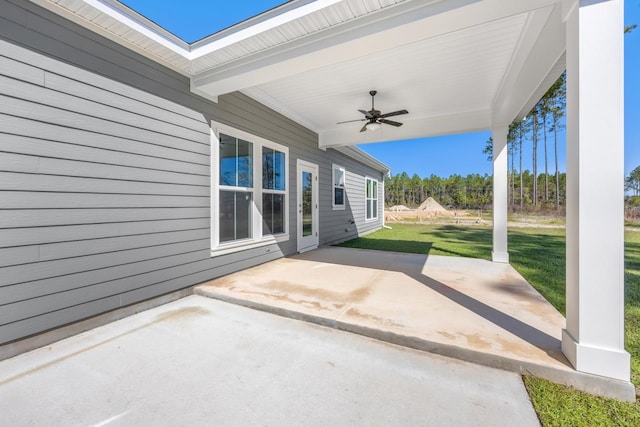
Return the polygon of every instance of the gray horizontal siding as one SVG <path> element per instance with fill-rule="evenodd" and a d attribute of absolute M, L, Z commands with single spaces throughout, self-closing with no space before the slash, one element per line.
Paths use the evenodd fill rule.
<path fill-rule="evenodd" d="M 47 191 L 60 191 L 75 192 L 145 194 L 163 194 L 177 196 L 201 196 L 205 197 L 209 195 L 209 190 L 203 178 L 201 185 L 191 185 L 149 182 L 123 179 L 118 179 L 118 170 L 113 168 L 113 178 L 99 177 L 101 178 L 71 176 L 49 175 L 37 172 L 29 173 L 0 172 L 0 190 Z M 89 165 L 87 174 L 93 174 Z M 69 171 L 70 175 L 78 171 Z"/>
<path fill-rule="evenodd" d="M 325 168 L 321 169 L 320 177 L 321 183 L 325 183 L 326 191 L 321 191 L 320 200 L 323 209 L 320 214 L 321 222 L 321 243 L 326 244 L 331 244 L 348 240 L 378 229 L 382 226 L 382 173 L 366 166 L 335 150 L 329 149 L 327 153 L 327 160 L 331 162 Z M 332 187 L 332 163 L 345 167 L 345 210 L 332 210 L 332 204 L 333 191 Z M 379 183 L 379 216 L 377 220 L 371 221 L 366 221 L 365 186 L 366 177 L 377 179 Z"/>
<path fill-rule="evenodd" d="M 101 117 L 98 112 L 91 112 L 88 106 L 84 105 L 86 111 L 78 112 L 72 111 L 73 105 L 64 105 L 70 110 L 58 108 L 53 101 L 53 105 L 43 104 L 17 98 L 0 95 L 0 113 L 23 118 L 27 118 L 38 122 L 55 124 L 66 127 L 83 130 L 100 134 L 106 131 L 111 136 L 158 146 L 175 148 L 178 141 L 182 151 L 208 156 L 208 149 L 205 144 L 186 138 L 179 138 L 153 130 L 154 123 L 148 125 L 148 129 L 141 127 L 146 119 L 142 117 L 129 118 L 130 114 L 124 113 L 118 122 L 112 113 L 107 119 Z M 55 99 L 55 95 L 50 93 L 39 86 L 29 84 L 29 88 L 22 88 L 27 93 L 34 91 Z M 203 134 L 201 141 L 208 141 L 208 134 Z"/>
<path fill-rule="evenodd" d="M 2 99 L 7 108 L 4 112 L 18 116 L 23 116 L 25 107 L 31 107 L 30 117 L 63 124 L 80 124 L 90 130 L 103 127 L 106 122 L 111 123 L 109 132 L 114 135 L 172 147 L 175 143 L 174 138 L 180 141 L 185 150 L 207 154 L 208 133 L 202 127 L 202 123 L 194 129 L 173 124 L 164 120 L 179 120 L 181 116 L 157 109 L 152 106 L 141 103 L 137 108 L 123 109 L 122 104 L 129 104 L 133 102 L 114 93 L 109 94 L 115 101 L 109 105 L 103 104 L 99 100 L 83 98 L 93 92 L 86 86 L 79 82 L 59 76 L 46 71 L 43 85 L 20 81 L 10 77 L 0 77 L 0 93 L 4 94 Z M 108 96 L 101 96 L 103 102 L 109 102 Z M 76 115 L 78 111 L 82 112 L 82 120 Z M 74 89 L 66 89 L 64 85 L 70 85 Z M 68 92 L 77 92 L 69 96 Z"/>
<path fill-rule="evenodd" d="M 209 196 L 178 196 L 135 194 L 66 193 L 62 192 L 5 191 L 0 191 L 0 197 L 3 209 L 62 209 L 71 206 L 78 209 L 95 208 L 148 208 L 179 207 L 186 208 L 209 207 Z"/>
<path fill-rule="evenodd" d="M 217 277 L 247 268 L 257 264 L 270 261 L 282 256 L 279 252 L 272 252 L 253 257 L 234 263 L 229 263 L 216 268 L 211 268 L 197 271 L 198 267 L 192 264 L 185 269 L 191 273 L 178 277 L 172 277 L 173 271 L 165 272 L 159 270 L 150 273 L 157 276 L 150 280 L 153 284 L 132 288 L 130 284 L 131 280 L 126 280 L 125 288 L 130 289 L 123 293 L 67 307 L 63 309 L 44 313 L 30 317 L 11 323 L 2 326 L 3 334 L 10 336 L 25 336 L 34 334 L 50 329 L 56 325 L 62 325 L 74 320 L 82 319 L 120 307 L 132 304 L 173 290 L 187 287 L 195 283 L 200 283 L 213 277 Z M 140 279 L 136 279 L 136 283 L 145 283 Z M 43 302 L 45 307 L 49 307 L 47 302 Z"/>
<path fill-rule="evenodd" d="M 183 184 L 201 186 L 208 186 L 209 179 L 208 175 L 200 175 L 144 169 L 126 166 L 110 165 L 92 162 L 83 162 L 72 160 L 53 159 L 44 157 L 35 158 L 31 156 L 7 153 L 0 160 L 0 168 L 5 171 L 13 172 L 34 173 L 49 175 L 101 178 L 105 179 L 114 179 L 134 181 Z"/>
<path fill-rule="evenodd" d="M 0 344 L 5 343 L 237 271 L 296 251 L 296 159 L 301 159 L 320 165 L 321 243 L 340 241 L 379 226 L 376 222 L 364 224 L 364 176 L 377 173 L 334 150 L 319 151 L 316 134 L 239 93 L 224 96 L 215 105 L 189 92 L 189 79 L 28 2 L 13 0 L 0 0 Z M 290 241 L 215 257 L 210 257 L 210 127 L 211 119 L 289 147 L 289 183 Z M 347 168 L 349 207 L 344 211 L 331 211 L 331 165 L 333 161 Z M 356 218 L 357 224 L 344 231 L 348 218 Z"/>
<path fill-rule="evenodd" d="M 0 229 L 0 247 L 10 247 L 82 240 L 91 240 L 111 237 L 130 236 L 135 236 L 146 234 L 163 233 L 173 231 L 197 229 L 204 229 L 208 231 L 210 220 L 206 218 L 163 220 L 136 222 L 109 223 L 80 225 L 69 225 L 28 228 L 18 228 Z"/>
<path fill-rule="evenodd" d="M 0 228 L 46 227 L 60 225 L 95 224 L 115 222 L 150 221 L 173 219 L 192 219 L 209 217 L 210 208 L 180 208 L 136 209 L 127 208 L 123 209 L 50 209 L 28 210 L 0 210 Z"/>
<path fill-rule="evenodd" d="M 97 240 L 86 240 L 14 247 L 0 249 L 2 266 L 7 266 L 34 262 L 55 260 L 67 258 L 80 257 L 95 254 L 123 251 L 128 249 L 152 247 L 159 245 L 197 240 L 202 240 L 203 233 L 201 229 L 193 229 L 195 230 L 177 231 L 151 234 L 105 238 Z"/>
<path fill-rule="evenodd" d="M 135 167 L 139 168 L 197 174 L 208 176 L 209 172 L 209 157 L 184 152 L 177 149 L 170 149 L 162 147 L 155 147 L 105 135 L 81 131 L 51 124 L 44 124 L 0 114 L 0 128 L 4 131 L 0 140 L 0 148 L 3 152 L 73 160 Z"/>

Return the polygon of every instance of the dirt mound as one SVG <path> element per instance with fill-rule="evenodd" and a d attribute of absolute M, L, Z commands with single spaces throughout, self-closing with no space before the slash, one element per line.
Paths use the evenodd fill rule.
<path fill-rule="evenodd" d="M 416 209 L 410 209 L 403 205 L 396 205 L 389 208 L 385 209 L 385 220 L 391 222 L 414 221 L 416 220 L 420 222 L 426 220 L 430 221 L 439 218 L 445 219 L 448 221 L 455 221 L 457 223 L 465 217 L 469 216 L 469 213 L 465 211 L 453 210 L 447 210 L 434 199 L 429 197 Z"/>
<path fill-rule="evenodd" d="M 418 210 L 421 211 L 437 214 L 439 213 L 444 214 L 448 213 L 449 211 L 440 205 L 436 200 L 429 196 L 418 208 Z"/>
<path fill-rule="evenodd" d="M 410 210 L 407 206 L 403 205 L 396 205 L 389 208 L 387 209 L 390 211 L 396 212 L 401 211 L 410 211 Z"/>

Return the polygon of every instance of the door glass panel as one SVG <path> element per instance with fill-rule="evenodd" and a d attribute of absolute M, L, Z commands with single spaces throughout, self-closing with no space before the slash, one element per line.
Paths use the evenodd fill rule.
<path fill-rule="evenodd" d="M 311 173 L 304 171 L 302 173 L 302 236 L 304 237 L 312 235 L 313 218 L 312 199 L 312 182 L 313 177 Z"/>

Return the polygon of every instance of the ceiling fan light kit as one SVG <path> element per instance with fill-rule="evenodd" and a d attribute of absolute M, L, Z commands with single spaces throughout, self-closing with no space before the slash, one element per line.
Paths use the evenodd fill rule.
<path fill-rule="evenodd" d="M 400 127 L 404 123 L 388 120 L 385 118 L 409 113 L 406 109 L 396 111 L 389 113 L 381 114 L 381 111 L 375 109 L 374 98 L 377 93 L 376 89 L 369 92 L 372 98 L 372 106 L 370 111 L 362 110 L 357 110 L 366 117 L 362 119 L 339 122 L 337 124 L 347 123 L 361 121 L 367 121 L 360 131 L 361 132 L 378 130 L 382 123 L 396 127 Z"/>
<path fill-rule="evenodd" d="M 366 128 L 367 126 L 367 130 L 371 131 L 375 131 L 379 129 L 380 128 L 380 124 L 376 122 L 372 122 L 374 123 L 367 123 Z"/>

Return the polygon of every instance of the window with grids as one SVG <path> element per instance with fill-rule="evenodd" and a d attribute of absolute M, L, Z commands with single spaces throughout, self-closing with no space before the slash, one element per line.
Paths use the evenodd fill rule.
<path fill-rule="evenodd" d="M 333 171 L 332 178 L 332 186 L 333 190 L 332 205 L 333 209 L 336 210 L 345 209 L 345 202 L 346 194 L 345 183 L 346 173 L 344 168 L 333 163 L 332 170 Z"/>
<path fill-rule="evenodd" d="M 212 202 L 211 209 L 212 251 L 233 251 L 235 247 L 243 248 L 288 239 L 287 175 L 288 148 L 246 133 L 223 127 L 215 138 L 218 148 L 213 154 L 212 163 Z"/>
<path fill-rule="evenodd" d="M 365 192 L 366 206 L 366 220 L 373 220 L 378 218 L 378 181 L 374 179 L 370 178 L 366 178 L 366 188 Z"/>
<path fill-rule="evenodd" d="M 286 157 L 285 153 L 269 147 L 262 147 L 262 207 L 263 235 L 276 234 L 280 234 L 285 232 L 286 180 L 285 171 Z"/>
<path fill-rule="evenodd" d="M 252 238 L 252 211 L 254 197 L 253 178 L 253 143 L 221 133 L 220 138 L 219 165 L 219 243 Z"/>

